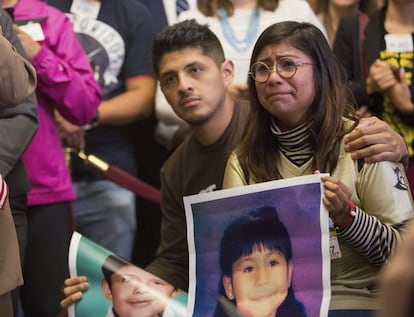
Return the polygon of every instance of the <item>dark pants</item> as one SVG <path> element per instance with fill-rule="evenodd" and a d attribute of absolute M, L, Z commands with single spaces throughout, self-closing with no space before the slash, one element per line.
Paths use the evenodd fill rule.
<path fill-rule="evenodd" d="M 21 288 L 21 298 L 25 317 L 54 317 L 58 315 L 60 311 L 60 301 L 62 297 L 61 289 L 64 279 L 69 277 L 68 264 L 68 251 L 71 234 L 73 229 L 72 216 L 72 212 L 70 203 L 60 203 L 40 206 L 32 206 L 28 208 L 27 217 L 28 223 L 26 252 L 25 253 L 23 270 L 24 284 Z"/>

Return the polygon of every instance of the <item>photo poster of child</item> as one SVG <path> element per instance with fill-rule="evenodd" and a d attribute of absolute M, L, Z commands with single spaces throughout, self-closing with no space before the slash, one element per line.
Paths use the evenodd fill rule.
<path fill-rule="evenodd" d="M 213 317 L 236 316 L 294 316 L 312 317 L 327 316 L 330 299 L 329 223 L 327 211 L 322 202 L 323 185 L 320 178 L 329 174 L 316 174 L 193 195 L 184 197 L 187 225 L 189 252 L 189 277 L 190 281 L 188 297 L 187 316 Z"/>
<path fill-rule="evenodd" d="M 89 289 L 85 291 L 81 300 L 68 308 L 68 317 L 129 317 L 133 316 L 146 317 L 181 317 L 186 315 L 187 307 L 187 292 L 177 292 L 171 285 L 167 284 L 156 276 L 136 266 L 83 236 L 75 231 L 72 236 L 69 251 L 69 268 L 71 277 L 84 276 L 88 277 Z"/>

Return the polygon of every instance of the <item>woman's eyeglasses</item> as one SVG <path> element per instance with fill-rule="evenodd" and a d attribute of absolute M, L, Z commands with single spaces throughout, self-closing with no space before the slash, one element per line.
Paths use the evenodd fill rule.
<path fill-rule="evenodd" d="M 263 62 L 257 62 L 253 64 L 249 73 L 252 77 L 257 83 L 264 83 L 268 81 L 273 70 L 276 69 L 276 72 L 284 79 L 290 79 L 296 74 L 298 66 L 307 65 L 313 65 L 313 63 L 301 62 L 295 63 L 292 59 L 288 58 L 282 58 L 277 61 L 276 64 L 271 67 Z"/>

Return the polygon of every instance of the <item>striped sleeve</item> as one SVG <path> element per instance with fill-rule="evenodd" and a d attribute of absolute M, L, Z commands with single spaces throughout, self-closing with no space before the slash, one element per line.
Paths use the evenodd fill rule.
<path fill-rule="evenodd" d="M 382 223 L 377 217 L 368 214 L 356 206 L 356 215 L 352 223 L 346 228 L 343 231 L 337 232 L 337 236 L 345 240 L 370 261 L 373 265 L 381 265 L 387 262 L 397 243 L 400 239 L 404 226 L 408 221 L 401 223 L 390 225 Z"/>
<path fill-rule="evenodd" d="M 0 176 L 0 209 L 3 210 L 5 205 L 7 201 L 8 195 L 8 187 L 5 181 L 1 175 Z"/>

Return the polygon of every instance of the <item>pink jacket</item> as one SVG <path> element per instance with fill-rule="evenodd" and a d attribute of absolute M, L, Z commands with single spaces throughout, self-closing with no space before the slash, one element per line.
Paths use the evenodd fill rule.
<path fill-rule="evenodd" d="M 54 121 L 54 109 L 58 109 L 61 115 L 71 122 L 77 125 L 83 125 L 89 123 L 94 116 L 101 99 L 101 92 L 98 84 L 95 80 L 88 58 L 78 41 L 72 29 L 72 24 L 66 15 L 42 1 L 34 0 L 19 0 L 14 9 L 14 17 L 17 24 L 22 20 L 39 20 L 46 40 L 39 42 L 42 46 L 40 52 L 31 61 L 37 72 L 38 82 L 36 93 L 38 105 L 39 128 L 31 143 L 23 155 L 23 160 L 27 170 L 32 188 L 28 195 L 28 205 L 39 205 L 69 201 L 75 199 L 69 172 L 66 166 L 63 148 Z"/>

